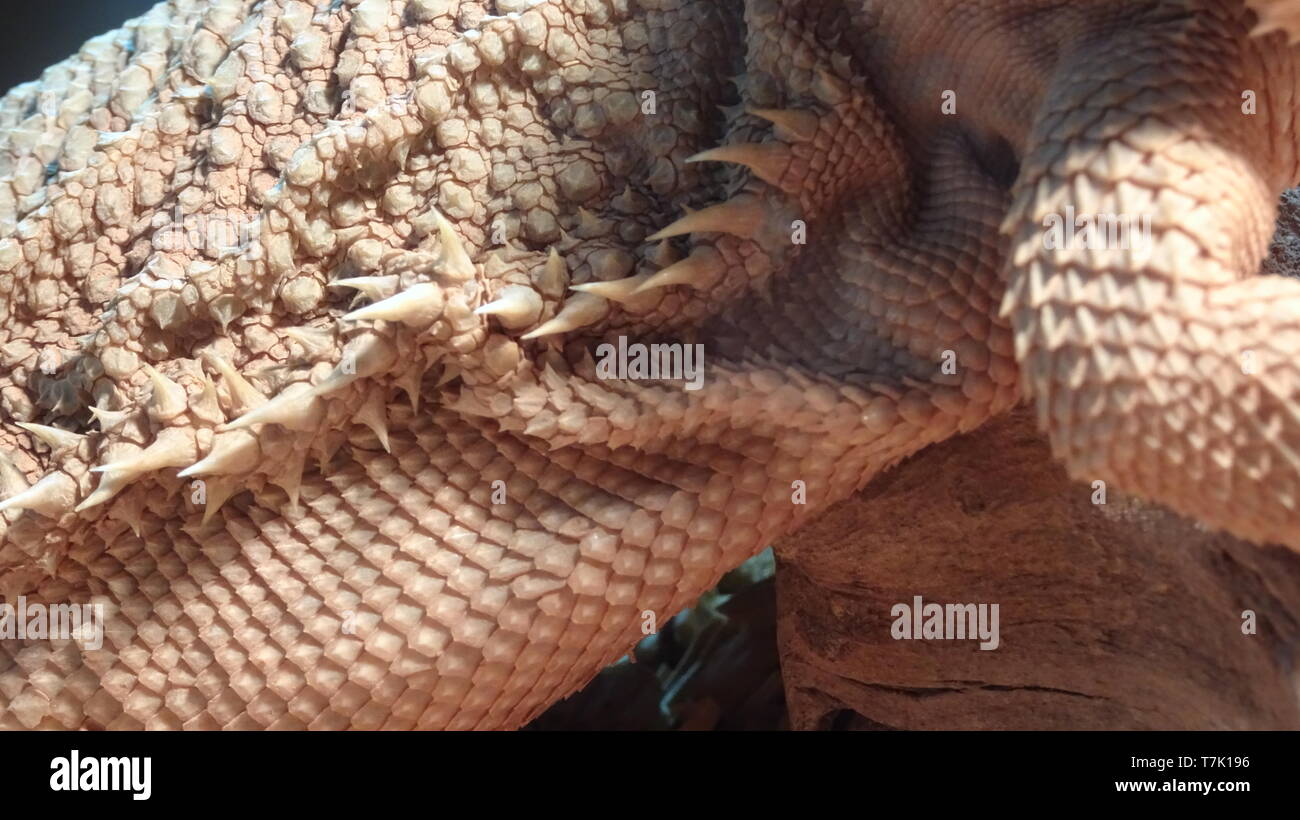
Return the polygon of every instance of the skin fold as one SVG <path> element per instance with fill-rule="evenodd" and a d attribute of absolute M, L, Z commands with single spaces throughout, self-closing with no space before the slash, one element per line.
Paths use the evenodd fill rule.
<path fill-rule="evenodd" d="M 1272 235 L 1279 194 L 1297 180 L 1295 3 L 1209 0 L 831 2 L 827 0 L 367 0 L 339 3 L 170 0 L 0 99 L 0 491 L 0 595 L 6 601 L 99 603 L 107 620 L 100 649 L 65 639 L 0 639 L 0 726 L 11 728 L 516 728 L 577 688 L 732 568 L 910 455 L 1029 399 L 1074 478 L 1105 481 L 1251 540 L 1300 548 L 1297 282 L 1257 273 Z M 602 377 L 598 345 L 619 340 L 703 345 L 706 372 L 698 391 L 678 381 Z M 1139 248 L 1048 247 L 1043 226 L 1067 212 L 1147 218 L 1151 241 Z"/>

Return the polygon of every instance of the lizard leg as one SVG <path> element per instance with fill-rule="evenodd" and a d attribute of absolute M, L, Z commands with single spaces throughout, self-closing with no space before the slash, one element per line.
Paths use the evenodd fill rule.
<path fill-rule="evenodd" d="M 1010 281 L 1003 311 L 1012 319 L 1026 390 L 1033 396 L 1055 452 L 1078 479 L 1106 481 L 1247 538 L 1300 547 L 1300 371 L 1293 356 L 1300 347 L 1300 282 L 1276 276 L 1255 277 L 1272 235 L 1279 193 L 1295 182 L 1295 145 L 1271 137 L 1279 119 L 1292 121 L 1291 100 L 1300 68 L 1280 35 L 1250 38 L 1250 15 L 1241 9 L 1201 8 L 1166 22 L 1155 47 L 1139 48 L 1119 37 L 1111 47 L 1077 59 L 1057 76 L 1037 123 L 1005 229 L 1012 237 Z M 1223 66 L 1211 70 L 1199 60 L 1206 50 L 1225 56 Z"/>

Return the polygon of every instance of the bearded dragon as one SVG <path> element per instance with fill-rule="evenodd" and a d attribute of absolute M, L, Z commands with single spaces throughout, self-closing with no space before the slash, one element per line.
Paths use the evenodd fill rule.
<path fill-rule="evenodd" d="M 1073 477 L 1104 481 L 1255 541 L 1298 547 L 1300 283 L 1256 274 L 1272 233 L 1279 193 L 1300 181 L 1294 120 L 1300 4 L 1286 0 L 987 0 L 349 0 L 169 0 L 0 99 L 0 511 L 0 596 L 30 604 L 91 603 L 105 612 L 102 647 L 70 639 L 0 639 L 0 726 L 32 728 L 517 728 L 572 691 L 741 562 L 908 456 L 1028 400 Z M 594 355 L 617 341 L 703 346 L 706 370 L 698 391 L 672 379 L 604 378 Z M 1147 246 L 1045 243 L 1044 225 L 1068 213 L 1145 217 Z"/>

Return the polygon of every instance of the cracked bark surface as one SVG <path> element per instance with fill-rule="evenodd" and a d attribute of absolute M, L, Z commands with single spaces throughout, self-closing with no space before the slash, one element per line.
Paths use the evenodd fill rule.
<path fill-rule="evenodd" d="M 1027 411 L 1017 410 L 978 431 L 926 450 L 778 545 L 779 647 L 793 729 L 1300 729 L 1300 698 L 1295 670 L 1300 643 L 1300 556 L 1281 548 L 1264 548 L 1221 534 L 1155 506 L 1110 490 L 1105 506 L 1092 504 L 1092 487 L 1068 480 Z M 917 594 L 939 603 L 999 603 L 1001 647 L 981 652 L 973 641 L 895 641 L 890 637 L 891 607 Z M 1258 633 L 1242 634 L 1242 612 L 1249 609 L 1257 614 Z"/>

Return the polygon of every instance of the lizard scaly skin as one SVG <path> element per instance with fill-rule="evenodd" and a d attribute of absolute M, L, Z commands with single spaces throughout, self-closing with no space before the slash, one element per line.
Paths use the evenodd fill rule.
<path fill-rule="evenodd" d="M 570 692 L 746 558 L 907 456 L 1033 397 L 1057 452 L 1079 477 L 1104 479 L 1247 537 L 1300 547 L 1296 403 L 1300 284 L 1255 274 L 1269 238 L 1278 194 L 1297 180 L 1292 104 L 1300 62 L 1269 22 L 1294 31 L 1294 2 L 1257 3 L 1264 26 L 1239 0 L 822 2 L 818 0 L 362 0 L 355 2 L 171 0 L 0 100 L 0 410 L 4 411 L 0 591 L 6 601 L 101 603 L 108 620 L 100 649 L 65 640 L 0 638 L 0 726 L 58 728 L 491 728 L 519 726 Z M 1070 206 L 1087 213 L 1147 213 L 1154 224 L 1152 255 L 1044 247 L 1043 219 Z M 601 378 L 592 354 L 619 338 L 704 345 L 704 384 Z"/>

